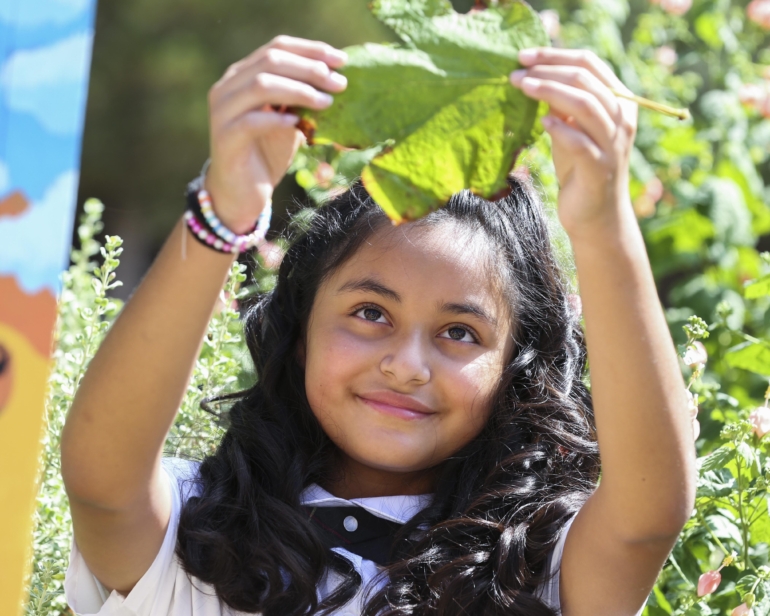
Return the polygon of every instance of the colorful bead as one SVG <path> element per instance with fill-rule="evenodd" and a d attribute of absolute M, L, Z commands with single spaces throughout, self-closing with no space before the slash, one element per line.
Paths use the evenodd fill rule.
<path fill-rule="evenodd" d="M 267 203 L 251 232 L 243 235 L 237 235 L 223 224 L 215 214 L 210 196 L 205 189 L 200 189 L 197 194 L 201 212 L 207 224 L 214 233 L 215 237 L 221 240 L 221 249 L 214 243 L 214 247 L 220 250 L 236 253 L 243 252 L 257 246 L 263 242 L 269 228 L 272 212 L 271 202 Z M 200 222 L 196 220 L 197 224 L 202 226 Z"/>

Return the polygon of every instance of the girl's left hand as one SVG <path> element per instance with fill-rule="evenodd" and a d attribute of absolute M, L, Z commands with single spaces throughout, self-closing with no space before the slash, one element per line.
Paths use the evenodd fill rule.
<path fill-rule="evenodd" d="M 522 50 L 518 59 L 527 68 L 511 73 L 510 82 L 530 97 L 549 103 L 551 113 L 543 118 L 544 127 L 551 136 L 554 165 L 559 184 L 558 213 L 561 222 L 570 237 L 587 231 L 617 223 L 623 214 L 633 213 L 628 190 L 629 174 L 629 160 L 636 132 L 638 106 L 634 102 L 616 97 L 609 88 L 630 92 L 603 61 L 592 51 L 542 47 Z"/>

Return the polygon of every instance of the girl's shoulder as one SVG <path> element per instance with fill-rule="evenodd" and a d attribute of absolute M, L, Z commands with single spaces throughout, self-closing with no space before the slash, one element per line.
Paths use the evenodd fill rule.
<path fill-rule="evenodd" d="M 172 486 L 175 487 L 182 503 L 192 496 L 199 496 L 201 492 L 201 487 L 199 479 L 199 471 L 201 462 L 193 460 L 174 457 L 164 457 L 161 462 L 164 470 L 172 481 Z"/>
<path fill-rule="evenodd" d="M 152 616 L 156 614 L 171 616 L 187 616 L 191 613 L 188 608 L 191 601 L 199 608 L 197 612 L 205 616 L 224 616 L 231 613 L 222 609 L 213 589 L 200 581 L 189 578 L 175 555 L 177 527 L 182 505 L 189 498 L 200 494 L 199 474 L 200 462 L 178 458 L 162 458 L 162 468 L 171 489 L 171 509 L 169 523 L 161 546 L 152 564 L 128 595 L 122 595 L 116 591 L 105 588 L 89 569 L 74 540 L 72 541 L 69 565 L 65 575 L 64 588 L 68 604 L 77 613 L 86 616 L 116 616 L 126 614 L 134 616 Z"/>

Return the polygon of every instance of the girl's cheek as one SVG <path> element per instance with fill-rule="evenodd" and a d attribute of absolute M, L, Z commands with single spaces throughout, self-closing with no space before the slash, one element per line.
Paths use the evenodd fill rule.
<path fill-rule="evenodd" d="M 318 336 L 309 342 L 309 368 L 316 378 L 324 379 L 327 384 L 358 370 L 371 362 L 374 354 L 371 341 L 363 339 L 344 329 L 338 328 L 329 328 L 318 332 Z"/>
<path fill-rule="evenodd" d="M 455 389 L 457 398 L 462 400 L 462 405 L 471 420 L 485 420 L 489 410 L 489 402 L 501 377 L 502 370 L 500 362 L 488 357 L 480 357 L 478 360 L 464 366 L 454 378 L 450 381 Z"/>

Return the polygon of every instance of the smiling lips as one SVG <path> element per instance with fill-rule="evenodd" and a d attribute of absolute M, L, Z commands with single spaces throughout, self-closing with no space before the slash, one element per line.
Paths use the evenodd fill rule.
<path fill-rule="evenodd" d="M 435 411 L 411 397 L 390 391 L 384 390 L 371 392 L 358 396 L 365 404 L 378 411 L 386 414 L 408 420 L 423 419 L 435 413 Z"/>

